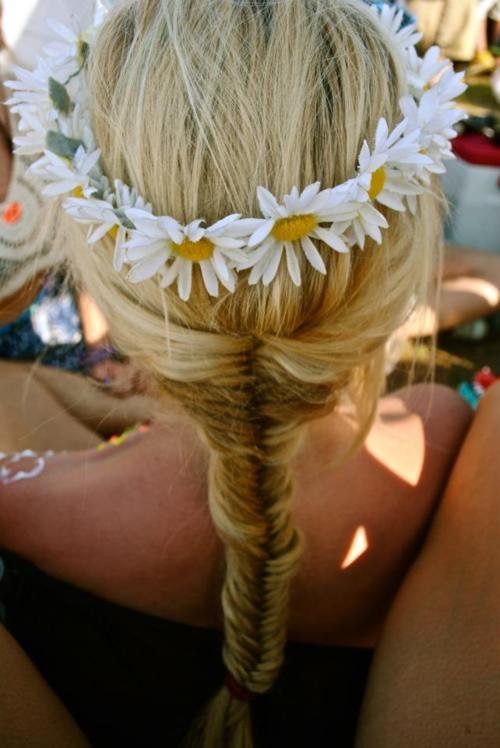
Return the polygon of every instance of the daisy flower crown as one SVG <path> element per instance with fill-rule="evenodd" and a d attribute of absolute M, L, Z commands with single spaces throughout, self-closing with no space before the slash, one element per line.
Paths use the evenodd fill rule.
<path fill-rule="evenodd" d="M 324 261 L 317 247 L 318 240 L 335 252 L 348 253 L 356 246 L 363 249 L 367 235 L 379 244 L 389 223 L 379 209 L 380 205 L 395 211 L 416 211 L 417 197 L 430 188 L 431 176 L 446 171 L 442 161 L 453 157 L 450 141 L 456 134 L 454 126 L 465 115 L 454 106 L 453 99 L 465 90 L 462 73 L 455 74 L 450 62 L 441 58 L 439 47 L 431 47 L 422 59 L 414 49 L 420 38 L 414 25 L 403 26 L 404 11 L 390 6 L 375 7 L 371 10 L 392 40 L 394 48 L 406 65 L 409 94 L 400 99 L 401 121 L 391 130 L 384 118 L 380 119 L 372 142 L 365 141 L 359 155 L 356 173 L 346 183 L 322 190 L 319 181 L 301 190 L 295 185 L 281 201 L 262 186 L 257 195 L 262 216 L 251 218 L 232 213 L 208 227 L 201 218 L 184 226 L 171 216 L 155 216 L 150 204 L 136 190 L 116 179 L 111 185 L 101 166 L 101 155 L 92 130 L 83 72 L 92 42 L 113 1 L 99 0 L 93 27 L 79 33 L 53 21 L 48 23 L 60 40 L 48 46 L 33 73 L 16 67 L 17 80 L 4 84 L 14 91 L 8 105 L 19 115 L 19 135 L 14 139 L 19 153 L 40 156 L 29 169 L 45 181 L 44 194 L 54 197 L 66 195 L 62 208 L 78 222 L 89 226 L 88 242 L 91 246 L 108 235 L 115 239 L 114 268 L 119 273 L 127 265 L 129 282 L 139 283 L 157 276 L 163 288 L 176 283 L 180 298 L 186 302 L 190 298 L 194 265 L 198 265 L 208 294 L 217 297 L 222 287 L 234 293 L 238 271 L 250 270 L 248 283 L 270 285 L 283 261 L 295 286 L 301 286 L 300 252 L 317 272 L 327 274 Z"/>

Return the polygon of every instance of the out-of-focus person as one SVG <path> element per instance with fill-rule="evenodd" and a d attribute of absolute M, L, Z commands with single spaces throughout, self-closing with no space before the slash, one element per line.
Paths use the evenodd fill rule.
<path fill-rule="evenodd" d="M 420 30 L 423 34 L 423 46 L 427 48 L 434 44 L 439 45 L 446 56 L 457 61 L 469 61 L 475 56 L 479 26 L 479 16 L 477 10 L 477 0 L 407 0 L 406 7 L 417 17 Z"/>
<path fill-rule="evenodd" d="M 480 69 L 492 69 L 496 66 L 493 56 L 488 49 L 486 24 L 488 16 L 496 23 L 500 18 L 500 3 L 496 0 L 406 0 L 405 6 L 418 20 L 418 26 L 423 35 L 422 46 L 427 48 L 435 44 L 440 46 L 446 56 L 457 62 L 473 62 Z"/>

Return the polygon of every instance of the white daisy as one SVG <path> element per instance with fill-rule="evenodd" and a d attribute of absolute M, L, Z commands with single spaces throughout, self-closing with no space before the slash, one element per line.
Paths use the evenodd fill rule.
<path fill-rule="evenodd" d="M 5 84 L 14 91 L 9 103 L 21 119 L 16 143 L 24 154 L 45 154 L 30 169 L 48 183 L 44 193 L 53 196 L 70 193 L 63 206 L 77 221 L 90 225 L 88 241 L 92 244 L 109 234 L 116 235 L 114 266 L 120 271 L 124 263 L 132 265 L 128 278 L 135 284 L 159 274 L 164 288 L 176 282 L 181 299 L 188 300 L 191 293 L 193 266 L 198 264 L 208 294 L 218 296 L 220 284 L 230 291 L 236 290 L 235 269 L 251 269 L 248 283 L 268 285 L 275 277 L 284 253 L 291 281 L 300 286 L 300 252 L 320 274 L 327 270 L 315 243 L 319 240 L 337 252 L 346 253 L 356 243 L 363 249 L 367 235 L 380 244 L 387 219 L 375 208 L 375 202 L 395 210 L 416 210 L 416 198 L 429 185 L 431 173 L 444 171 L 443 160 L 453 156 L 449 142 L 455 135 L 454 126 L 464 115 L 453 107 L 451 100 L 464 91 L 463 74 L 456 74 L 434 46 L 421 59 L 413 48 L 420 37 L 413 25 L 403 27 L 403 10 L 387 7 L 374 11 L 406 63 L 410 95 L 400 101 L 404 119 L 390 132 L 385 119 L 379 121 L 373 147 L 363 143 L 356 176 L 333 189 L 320 190 L 320 182 L 308 186 L 301 194 L 295 186 L 280 205 L 268 189 L 258 188 L 258 198 L 263 218 L 241 220 L 239 214 L 231 215 L 206 228 L 200 219 L 184 227 L 171 217 L 153 217 L 150 207 L 136 192 L 117 180 L 111 188 L 99 165 L 100 154 L 92 130 L 87 93 L 80 72 L 97 29 L 116 0 L 98 0 L 94 26 L 83 33 L 53 21 L 50 26 L 60 40 L 46 48 L 49 58 L 41 61 L 33 74 L 16 67 L 18 79 Z M 250 252 L 241 252 L 246 244 Z"/>
<path fill-rule="evenodd" d="M 416 175 L 425 179 L 425 172 L 434 173 L 444 173 L 446 169 L 443 164 L 443 160 L 453 158 L 450 140 L 457 136 L 453 126 L 465 117 L 464 113 L 458 109 L 449 107 L 448 104 L 441 104 L 440 97 L 443 93 L 438 84 L 424 94 L 419 104 L 411 97 L 404 97 L 401 101 L 401 108 L 405 116 L 408 130 L 419 129 L 420 134 L 419 139 L 421 151 L 430 159 L 431 163 L 426 164 L 421 171 Z M 451 84 L 456 85 L 452 80 Z M 445 81 L 445 86 L 449 83 Z"/>
<path fill-rule="evenodd" d="M 130 187 L 119 180 L 115 180 L 114 185 L 115 188 L 113 193 L 115 205 L 117 210 L 115 214 L 119 219 L 119 223 L 115 224 L 111 231 L 117 230 L 114 259 L 114 267 L 117 272 L 121 271 L 126 258 L 125 241 L 130 228 L 126 226 L 129 220 L 126 215 L 125 210 L 132 208 L 139 209 L 152 214 L 152 205 L 144 200 L 135 189 Z"/>
<path fill-rule="evenodd" d="M 406 120 L 401 121 L 390 133 L 386 120 L 382 117 L 378 123 L 373 151 L 365 140 L 359 158 L 359 169 L 358 184 L 367 192 L 368 198 L 397 211 L 405 211 L 403 197 L 418 194 L 420 189 L 411 179 L 411 175 L 406 172 L 432 164 L 431 158 L 422 152 L 419 129 L 414 125 L 410 128 Z M 367 234 L 374 238 L 380 234 L 378 230 Z M 361 237 L 359 221 L 355 236 Z M 363 213 L 368 216 L 369 210 Z M 385 227 L 380 222 L 379 226 Z"/>
<path fill-rule="evenodd" d="M 63 102 L 67 105 L 70 116 L 66 117 L 56 109 L 52 96 L 55 90 L 50 87 L 64 82 L 67 70 L 55 67 L 52 63 L 41 59 L 34 72 L 27 71 L 20 68 L 14 67 L 18 80 L 5 82 L 7 86 L 13 90 L 13 94 L 7 102 L 13 111 L 19 115 L 19 134 L 14 140 L 19 149 L 19 153 L 31 154 L 42 153 L 46 147 L 46 138 L 48 130 L 63 131 L 70 129 L 70 122 L 81 121 L 81 111 L 70 113 L 71 105 L 71 99 L 69 91 L 60 86 L 59 90 L 63 95 Z M 73 133 L 66 132 L 69 136 L 76 137 Z"/>
<path fill-rule="evenodd" d="M 61 66 L 71 64 L 75 65 L 81 59 L 83 39 L 80 32 L 65 25 L 53 18 L 48 18 L 47 24 L 60 40 L 52 42 L 44 47 L 43 52 L 50 57 L 54 64 Z"/>
<path fill-rule="evenodd" d="M 296 186 L 285 196 L 282 206 L 268 190 L 258 187 L 258 200 L 264 219 L 252 219 L 246 222 L 251 233 L 247 246 L 252 250 L 239 270 L 252 268 L 249 278 L 249 284 L 254 285 L 261 280 L 265 286 L 269 285 L 276 275 L 283 253 L 285 253 L 288 272 L 294 284 L 300 287 L 301 281 L 297 252 L 301 249 L 308 262 L 320 273 L 325 274 L 326 270 L 323 260 L 312 240 L 320 240 L 336 251 L 342 253 L 348 252 L 349 248 L 342 237 L 343 228 L 339 231 L 337 224 L 343 226 L 356 215 L 359 207 L 352 199 L 352 195 L 348 184 L 342 185 L 342 189 L 328 189 L 320 192 L 320 183 L 316 182 L 305 188 L 301 194 Z M 324 227 L 320 224 L 331 224 Z"/>
<path fill-rule="evenodd" d="M 403 57 L 406 57 L 408 49 L 415 46 L 422 38 L 422 34 L 416 30 L 416 24 L 403 25 L 404 15 L 404 10 L 395 6 L 384 5 L 383 7 L 377 7 L 375 6 L 371 8 L 372 12 L 378 19 L 393 39 Z"/>
<path fill-rule="evenodd" d="M 346 239 L 350 245 L 357 244 L 362 250 L 364 248 L 367 235 L 379 244 L 382 242 L 382 236 L 381 229 L 387 229 L 389 224 L 383 214 L 378 211 L 375 207 L 368 202 L 360 205 L 357 215 L 351 220 L 346 228 Z"/>
<path fill-rule="evenodd" d="M 31 111 L 26 108 L 22 113 L 18 125 L 18 132 L 14 138 L 13 141 L 16 146 L 16 153 L 27 155 L 38 155 L 43 153 L 46 147 L 47 131 L 53 128 L 54 124 L 54 119 L 42 112 Z"/>
<path fill-rule="evenodd" d="M 4 85 L 13 91 L 12 96 L 6 102 L 13 112 L 23 115 L 25 111 L 35 113 L 40 117 L 55 109 L 51 100 L 49 82 L 50 78 L 56 78 L 57 73 L 51 64 L 46 59 L 40 59 L 34 71 L 26 70 L 17 66 L 13 66 L 13 71 L 18 79 L 5 81 Z"/>
<path fill-rule="evenodd" d="M 428 88 L 433 80 L 442 74 L 443 72 L 451 63 L 447 60 L 443 60 L 439 46 L 432 46 L 427 51 L 423 57 L 419 56 L 414 47 L 410 47 L 407 52 L 408 56 L 407 67 L 409 85 L 415 95 L 419 98 Z"/>
<path fill-rule="evenodd" d="M 75 153 L 72 163 L 65 159 L 60 157 L 48 150 L 44 151 L 45 155 L 30 167 L 30 171 L 49 183 L 43 190 L 43 194 L 53 197 L 72 192 L 75 197 L 89 196 L 93 190 L 91 182 L 90 174 L 98 162 L 101 154 L 99 149 L 90 153 L 86 152 L 81 145 Z"/>
<path fill-rule="evenodd" d="M 446 106 L 456 108 L 456 105 L 453 100 L 466 91 L 467 87 L 464 81 L 465 72 L 455 73 L 451 66 L 442 76 L 433 88 L 437 94 L 437 98 L 441 106 Z"/>
<path fill-rule="evenodd" d="M 90 225 L 88 240 L 88 244 L 94 244 L 112 231 L 117 225 L 121 226 L 120 221 L 114 211 L 115 210 L 112 203 L 106 200 L 79 198 L 72 197 L 66 199 L 63 203 L 63 207 L 66 212 L 79 223 Z"/>
<path fill-rule="evenodd" d="M 81 26 L 73 15 L 72 19 L 74 22 L 72 28 L 66 25 L 61 23 L 54 18 L 47 19 L 47 24 L 52 31 L 58 36 L 61 41 L 55 41 L 44 47 L 44 53 L 50 57 L 57 66 L 72 66 L 74 71 L 82 67 L 85 62 L 89 47 L 94 39 L 98 29 L 105 17 L 105 11 L 97 6 L 93 25 L 86 29 Z"/>
<path fill-rule="evenodd" d="M 87 241 L 91 245 L 95 244 L 108 234 L 115 239 L 114 268 L 118 273 L 122 269 L 126 256 L 125 242 L 128 234 L 133 225 L 126 216 L 125 210 L 129 208 L 137 208 L 151 214 L 152 210 L 151 205 L 146 203 L 143 198 L 138 195 L 137 191 L 125 185 L 119 180 L 115 180 L 114 186 L 115 190 L 103 199 L 68 198 L 64 201 L 63 206 L 67 213 L 79 223 L 90 225 L 89 233 Z"/>
<path fill-rule="evenodd" d="M 77 102 L 69 116 L 59 117 L 57 122 L 59 132 L 69 138 L 79 140 L 85 145 L 85 150 L 89 153 L 96 150 L 97 146 L 92 127 L 90 114 L 87 107 Z"/>
<path fill-rule="evenodd" d="M 155 218 L 144 211 L 136 209 L 129 209 L 124 211 L 136 228 L 130 232 L 132 239 L 126 243 L 126 263 L 133 265 L 128 277 L 131 282 L 138 283 L 154 276 L 160 271 L 162 277 L 161 286 L 168 287 L 176 281 L 179 295 L 182 300 L 187 301 L 191 293 L 193 266 L 198 263 L 207 293 L 216 298 L 219 294 L 219 282 L 229 291 L 234 292 L 236 285 L 236 277 L 232 268 L 242 262 L 245 255 L 240 249 L 245 246 L 245 240 L 236 237 L 247 234 L 246 221 L 240 221 L 240 214 L 233 214 L 207 228 L 202 226 L 203 220 L 197 220 L 184 227 L 170 217 Z"/>

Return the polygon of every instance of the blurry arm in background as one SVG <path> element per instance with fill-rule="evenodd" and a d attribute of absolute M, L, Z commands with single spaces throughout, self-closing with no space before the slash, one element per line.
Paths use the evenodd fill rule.
<path fill-rule="evenodd" d="M 429 302 L 426 307 L 417 309 L 404 326 L 404 334 L 410 337 L 424 337 L 468 323 L 491 314 L 500 308 L 500 253 L 490 252 L 448 244 L 445 250 L 440 298 L 435 303 Z M 432 292 L 429 299 L 434 298 Z"/>
<path fill-rule="evenodd" d="M 500 308 L 500 253 L 484 251 L 449 244 L 446 249 L 443 276 L 443 295 L 439 311 L 439 329 L 443 330 L 467 323 L 479 318 L 489 315 Z"/>
<path fill-rule="evenodd" d="M 0 625 L 0 660 L 2 664 L 2 677 L 0 681 L 0 744 L 5 748 L 28 747 L 49 748 L 88 748 L 87 741 L 62 704 L 48 686 L 25 654 L 4 628 Z"/>

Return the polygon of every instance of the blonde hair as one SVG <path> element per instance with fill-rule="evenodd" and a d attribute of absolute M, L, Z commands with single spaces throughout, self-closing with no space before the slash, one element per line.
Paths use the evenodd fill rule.
<path fill-rule="evenodd" d="M 250 287 L 241 273 L 236 293 L 210 299 L 196 270 L 190 302 L 181 302 L 173 289 L 162 290 L 154 279 L 135 287 L 112 270 L 112 241 L 108 238 L 92 251 L 78 248 L 71 261 L 82 280 L 107 315 L 117 345 L 153 373 L 161 393 L 175 399 L 196 424 L 210 454 L 209 503 L 214 524 L 225 545 L 226 572 L 222 598 L 225 640 L 223 656 L 227 669 L 240 686 L 257 695 L 266 692 L 275 681 L 284 657 L 290 587 L 301 557 L 301 538 L 290 517 L 294 486 L 290 465 L 307 422 L 331 412 L 346 393 L 356 405 L 361 436 L 369 429 L 384 382 L 384 351 L 387 340 L 405 318 L 413 299 L 424 296 L 433 256 L 439 246 L 439 213 L 436 199 L 428 195 L 419 198 L 418 215 L 391 212 L 382 247 L 369 241 L 365 249 L 343 255 L 319 246 L 328 271 L 325 278 L 300 259 L 303 284 L 297 289 L 282 266 L 273 285 Z M 87 83 L 92 93 L 94 127 L 109 178 L 121 178 L 152 202 L 156 214 L 170 214 L 185 223 L 202 215 L 210 223 L 231 212 L 257 216 L 256 187 L 263 184 L 277 196 L 320 179 L 323 187 L 333 186 L 353 176 L 363 138 L 372 138 L 379 118 L 384 115 L 392 127 L 399 121 L 398 102 L 406 84 L 388 39 L 359 0 L 127 0 L 107 20 L 92 51 Z M 223 687 L 210 704 L 204 717 L 203 745 L 251 746 L 250 706 Z"/>

